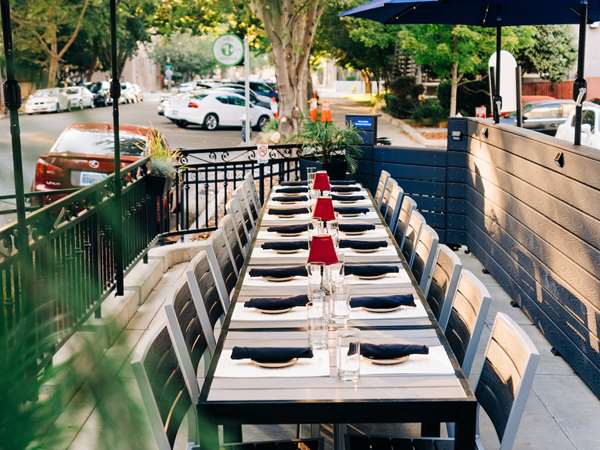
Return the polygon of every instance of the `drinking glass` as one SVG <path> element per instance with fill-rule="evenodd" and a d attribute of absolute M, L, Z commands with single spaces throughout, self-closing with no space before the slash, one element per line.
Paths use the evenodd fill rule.
<path fill-rule="evenodd" d="M 309 188 L 311 188 L 313 183 L 314 176 L 315 172 L 316 174 L 317 168 L 313 166 L 311 167 L 307 167 L 307 179 Z"/>
<path fill-rule="evenodd" d="M 331 279 L 332 283 L 344 282 L 345 278 L 345 250 L 341 249 L 342 250 L 338 249 L 337 253 L 338 263 L 331 266 Z"/>
<path fill-rule="evenodd" d="M 309 300 L 313 294 L 318 292 L 322 290 L 322 274 L 323 264 L 309 263 L 306 266 L 308 274 L 308 292 Z"/>
<path fill-rule="evenodd" d="M 345 326 L 349 318 L 350 312 L 348 289 L 343 280 L 337 280 L 333 285 L 333 291 L 331 297 L 331 303 L 329 308 L 330 314 L 330 321 L 335 325 L 343 325 Z"/>
<path fill-rule="evenodd" d="M 360 375 L 360 333 L 359 329 L 346 327 L 339 329 L 337 333 L 336 346 L 338 377 L 343 381 L 348 381 L 357 382 Z"/>
<path fill-rule="evenodd" d="M 327 221 L 327 231 L 332 237 L 334 241 L 336 248 L 339 244 L 340 237 L 339 226 L 338 217 L 336 212 L 336 219 L 331 221 Z"/>
<path fill-rule="evenodd" d="M 320 292 L 313 295 L 306 308 L 307 312 L 308 334 L 310 346 L 315 350 L 328 349 L 328 324 L 325 315 L 325 298 L 324 293 Z"/>

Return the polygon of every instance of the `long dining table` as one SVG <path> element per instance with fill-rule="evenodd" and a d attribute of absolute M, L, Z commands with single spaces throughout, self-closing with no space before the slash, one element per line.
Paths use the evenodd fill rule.
<path fill-rule="evenodd" d="M 346 277 L 350 295 L 413 293 L 417 306 L 386 314 L 351 310 L 348 325 L 360 329 L 361 341 L 378 344 L 397 343 L 427 345 L 431 353 L 425 357 L 394 366 L 378 366 L 362 361 L 358 382 L 341 381 L 337 376 L 334 331 L 330 332 L 329 350 L 315 351 L 315 358 L 305 367 L 275 369 L 258 367 L 248 362 L 231 360 L 231 349 L 236 346 L 277 347 L 308 346 L 306 312 L 301 307 L 280 315 L 263 314 L 244 307 L 244 301 L 257 296 L 282 297 L 307 293 L 307 280 L 301 277 L 287 282 L 271 282 L 250 277 L 250 268 L 304 265 L 307 261 L 304 253 L 282 255 L 260 247 L 263 242 L 290 239 L 269 231 L 269 226 L 306 223 L 311 218 L 306 214 L 285 218 L 269 214 L 269 209 L 303 207 L 304 203 L 298 205 L 273 201 L 280 187 L 274 187 L 261 212 L 248 256 L 231 299 L 231 304 L 223 323 L 219 340 L 202 388 L 197 410 L 202 421 L 201 440 L 205 445 L 215 445 L 218 425 L 233 427 L 245 424 L 308 424 L 407 423 L 436 424 L 433 432 L 443 422 L 455 423 L 455 449 L 460 450 L 475 450 L 477 402 L 464 374 L 392 235 L 368 190 L 358 184 L 363 199 L 355 205 L 368 208 L 368 212 L 350 217 L 339 216 L 339 223 L 373 223 L 376 227 L 359 239 L 387 239 L 388 247 L 380 252 L 350 255 L 346 253 L 345 264 L 393 264 L 399 266 L 399 272 L 382 280 L 360 281 L 351 276 Z M 336 207 L 354 205 L 335 201 Z M 340 438 L 334 447 L 344 448 Z M 302 235 L 294 239 L 309 239 Z"/>

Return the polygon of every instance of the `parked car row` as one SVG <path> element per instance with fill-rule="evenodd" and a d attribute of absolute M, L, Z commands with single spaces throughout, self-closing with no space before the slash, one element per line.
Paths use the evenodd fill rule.
<path fill-rule="evenodd" d="M 99 82 L 87 83 L 82 86 L 71 86 L 63 88 L 53 88 L 36 90 L 30 95 L 24 105 L 24 110 L 26 114 L 45 113 L 53 113 L 78 109 L 108 106 L 112 104 L 109 81 L 97 81 Z M 123 81 L 121 91 L 120 103 L 137 103 L 143 101 L 143 92 L 139 85 Z"/>

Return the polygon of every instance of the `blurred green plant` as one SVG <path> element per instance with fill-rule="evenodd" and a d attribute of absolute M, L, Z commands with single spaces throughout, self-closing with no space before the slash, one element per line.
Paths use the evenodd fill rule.
<path fill-rule="evenodd" d="M 168 145 L 158 130 L 152 129 L 153 130 L 149 133 L 147 145 L 148 149 L 147 154 L 151 160 L 151 173 L 155 175 L 162 176 L 167 178 L 174 179 L 178 169 L 176 165 L 180 157 L 180 153 L 179 151 L 168 146 Z"/>
<path fill-rule="evenodd" d="M 32 318 L 43 316 L 31 314 L 18 323 L 15 329 L 0 336 L 0 390 L 2 397 L 0 404 L 0 450 L 36 450 L 67 447 L 70 433 L 58 420 L 68 403 L 71 413 L 81 413 L 90 406 L 86 402 L 69 402 L 76 388 L 83 386 L 90 392 L 96 407 L 98 430 L 96 445 L 92 448 L 105 449 L 128 449 L 139 448 L 140 438 L 137 432 L 143 425 L 143 413 L 133 399 L 131 390 L 119 375 L 121 364 L 126 358 L 125 354 L 119 355 L 116 348 L 111 349 L 110 358 L 106 353 L 105 344 L 109 336 L 115 336 L 115 324 L 100 326 L 82 336 L 81 345 L 67 360 L 50 367 L 39 369 L 38 363 L 41 353 L 54 351 L 55 336 L 50 331 L 56 326 L 51 323 L 40 323 Z M 47 336 L 40 344 L 40 336 Z"/>
<path fill-rule="evenodd" d="M 440 101 L 436 98 L 429 98 L 419 103 L 412 114 L 412 119 L 421 124 L 429 126 L 436 126 L 443 120 L 447 119 L 447 112 L 440 103 Z"/>
<path fill-rule="evenodd" d="M 289 139 L 290 142 L 294 142 L 302 145 L 305 154 L 311 154 L 321 161 L 324 167 L 328 166 L 336 157 L 343 157 L 350 172 L 355 173 L 358 167 L 358 163 L 357 159 L 362 153 L 359 147 L 362 143 L 362 139 L 360 134 L 357 129 L 351 126 L 346 126 L 340 127 L 330 122 L 326 122 L 306 120 L 298 133 Z"/>

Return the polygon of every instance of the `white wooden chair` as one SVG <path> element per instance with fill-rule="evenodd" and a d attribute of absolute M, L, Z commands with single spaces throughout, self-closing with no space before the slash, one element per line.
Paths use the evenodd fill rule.
<path fill-rule="evenodd" d="M 376 201 L 377 208 L 380 208 L 383 200 L 383 195 L 385 191 L 386 185 L 390 177 L 390 173 L 382 169 L 379 179 L 374 197 L 375 203 Z"/>
<path fill-rule="evenodd" d="M 389 178 L 386 184 L 384 189 L 383 196 L 379 209 L 382 215 L 385 216 L 387 212 L 392 193 L 398 186 L 398 184 L 393 178 Z"/>
<path fill-rule="evenodd" d="M 395 233 L 398 222 L 398 218 L 401 208 L 404 195 L 404 190 L 396 182 L 392 188 L 384 216 L 385 223 L 390 227 L 392 233 Z"/>
<path fill-rule="evenodd" d="M 227 215 L 229 215 L 233 218 L 239 239 L 243 250 L 246 256 L 250 250 L 251 238 L 251 234 L 249 229 L 247 228 L 243 213 L 240 204 L 239 197 L 234 197 L 230 199 L 226 206 Z"/>
<path fill-rule="evenodd" d="M 239 274 L 242 269 L 245 260 L 245 256 L 239 236 L 235 226 L 234 218 L 230 215 L 227 215 L 222 219 L 220 227 L 225 235 L 235 266 Z"/>
<path fill-rule="evenodd" d="M 437 254 L 437 250 L 439 239 L 437 232 L 427 224 L 423 224 L 415 248 L 415 252 L 411 270 L 417 281 L 421 290 L 424 294 L 428 291 L 431 280 L 432 271 Z"/>
<path fill-rule="evenodd" d="M 462 267 L 462 263 L 456 253 L 447 246 L 443 244 L 439 244 L 436 258 L 433 267 L 430 286 L 423 292 L 434 315 L 444 330 L 448 319 L 447 316 L 450 311 L 450 306 L 444 310 L 445 305 L 450 302 L 455 293 Z M 446 315 L 442 318 L 442 311 Z"/>
<path fill-rule="evenodd" d="M 408 196 L 404 194 L 397 220 L 396 227 L 395 226 L 394 236 L 399 247 L 403 249 L 404 242 L 408 228 L 408 226 L 413 210 L 416 210 L 417 206 L 415 200 Z"/>
<path fill-rule="evenodd" d="M 413 264 L 416 246 L 419 238 L 422 226 L 426 224 L 424 217 L 417 210 L 413 209 L 411 213 L 410 217 L 403 241 L 403 244 L 401 248 L 403 254 L 410 268 L 412 268 L 412 264 Z"/>

